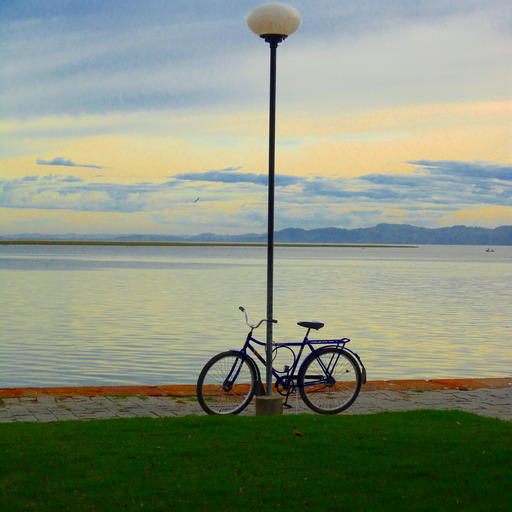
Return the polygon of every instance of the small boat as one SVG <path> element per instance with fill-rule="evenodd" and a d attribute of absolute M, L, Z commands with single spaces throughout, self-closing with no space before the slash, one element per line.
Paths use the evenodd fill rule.
<path fill-rule="evenodd" d="M 493 253 L 495 252 L 494 249 L 487 248 L 486 251 L 488 253 Z"/>

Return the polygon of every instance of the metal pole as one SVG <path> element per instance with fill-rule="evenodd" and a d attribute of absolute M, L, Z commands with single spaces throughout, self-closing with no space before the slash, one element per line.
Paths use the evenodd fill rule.
<path fill-rule="evenodd" d="M 273 324 L 271 320 L 273 319 L 273 260 L 274 238 L 274 199 L 275 177 L 275 123 L 276 101 L 276 61 L 277 47 L 280 40 L 276 39 L 268 41 L 270 45 L 270 94 L 269 117 L 269 167 L 268 190 L 268 231 L 267 254 L 267 320 L 266 355 L 267 368 L 266 375 L 266 396 L 272 396 L 272 356 Z"/>

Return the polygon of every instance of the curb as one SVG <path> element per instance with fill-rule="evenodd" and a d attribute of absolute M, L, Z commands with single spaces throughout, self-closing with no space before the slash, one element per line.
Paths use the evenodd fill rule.
<path fill-rule="evenodd" d="M 19 398 L 23 397 L 34 398 L 48 396 L 58 398 L 108 396 L 191 396 L 196 395 L 196 388 L 195 384 L 185 385 L 133 386 L 87 386 L 65 387 L 48 387 L 0 388 L 0 398 Z M 407 380 L 369 381 L 361 388 L 361 392 L 370 391 L 429 391 L 453 389 L 458 390 L 512 388 L 512 376 L 503 378 L 450 379 L 414 380 Z"/>

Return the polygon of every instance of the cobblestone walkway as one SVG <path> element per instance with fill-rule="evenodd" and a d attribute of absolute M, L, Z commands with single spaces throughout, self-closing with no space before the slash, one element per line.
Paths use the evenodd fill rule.
<path fill-rule="evenodd" d="M 139 393 L 111 396 L 97 391 L 89 387 L 87 394 L 83 388 L 49 388 L 40 391 L 17 389 L 0 389 L 0 423 L 30 421 L 36 422 L 143 417 L 179 417 L 191 414 L 198 415 L 204 414 L 194 396 L 190 394 L 191 386 L 167 386 L 164 392 L 158 393 L 154 390 L 162 391 L 162 387 L 126 388 Z M 512 379 L 486 379 L 494 382 L 472 381 L 473 387 L 458 381 L 437 381 L 436 385 L 429 384 L 436 381 L 403 381 L 369 382 L 351 407 L 342 414 L 369 414 L 385 411 L 401 411 L 419 409 L 461 410 L 512 421 Z M 300 397 L 291 396 L 289 400 L 290 409 L 284 409 L 284 414 L 313 413 L 302 402 Z M 254 415 L 256 410 L 253 403 L 242 414 Z M 78 395 L 80 389 L 88 396 Z"/>

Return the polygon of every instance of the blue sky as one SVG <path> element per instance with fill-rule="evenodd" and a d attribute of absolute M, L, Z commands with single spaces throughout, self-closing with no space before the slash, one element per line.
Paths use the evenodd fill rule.
<path fill-rule="evenodd" d="M 1 62 L 0 234 L 33 233 L 237 233 L 266 231 L 267 118 L 268 114 L 268 46 L 246 27 L 245 17 L 260 1 L 139 1 L 18 1 L 1 3 Z M 512 5 L 503 0 L 473 1 L 321 1 L 290 1 L 304 19 L 299 31 L 281 44 L 278 51 L 276 227 L 367 227 L 382 222 L 408 223 L 428 227 L 462 224 L 492 227 L 512 222 L 511 119 Z"/>

